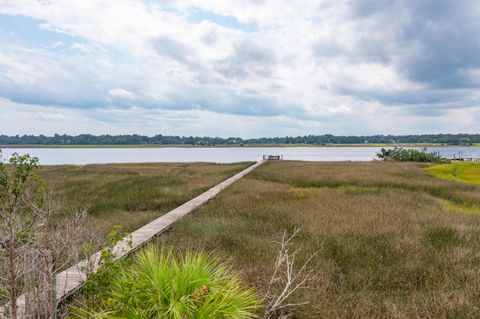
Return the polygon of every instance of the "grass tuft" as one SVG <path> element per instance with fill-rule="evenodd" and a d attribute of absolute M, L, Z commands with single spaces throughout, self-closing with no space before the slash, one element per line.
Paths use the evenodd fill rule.
<path fill-rule="evenodd" d="M 437 227 L 429 229 L 425 232 L 425 238 L 430 245 L 437 249 L 445 249 L 455 247 L 460 244 L 459 234 L 455 229 L 448 227 L 442 226 L 444 227 Z"/>

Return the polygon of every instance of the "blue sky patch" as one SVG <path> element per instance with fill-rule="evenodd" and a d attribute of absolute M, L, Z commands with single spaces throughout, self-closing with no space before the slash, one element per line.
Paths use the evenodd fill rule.
<path fill-rule="evenodd" d="M 15 43 L 27 47 L 47 47 L 54 48 L 69 47 L 75 42 L 83 41 L 81 38 L 58 32 L 43 29 L 39 26 L 46 23 L 46 22 L 42 20 L 34 19 L 22 16 L 13 16 L 2 14 L 0 14 L 0 41 L 4 43 Z"/>
<path fill-rule="evenodd" d="M 224 27 L 228 28 L 241 30 L 245 32 L 254 32 L 259 30 L 258 25 L 254 23 L 242 23 L 238 21 L 235 17 L 231 16 L 226 16 L 217 14 L 211 11 L 205 11 L 199 8 L 195 8 L 190 10 L 189 11 L 188 19 L 192 22 L 199 23 L 205 20 L 209 21 Z"/>

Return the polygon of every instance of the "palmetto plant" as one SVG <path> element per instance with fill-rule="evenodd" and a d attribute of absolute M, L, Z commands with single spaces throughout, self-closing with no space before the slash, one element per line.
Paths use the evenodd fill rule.
<path fill-rule="evenodd" d="M 214 318 L 236 319 L 245 318 L 256 318 L 256 313 L 258 306 L 257 298 L 253 291 L 243 288 L 238 274 L 232 271 L 210 255 L 202 253 L 187 253 L 180 257 L 175 256 L 171 249 L 157 249 L 152 246 L 139 253 L 134 264 L 128 267 L 122 268 L 115 277 L 112 284 L 110 297 L 106 300 L 104 310 L 94 315 L 84 313 L 87 317 L 104 318 L 163 318 L 167 319 Z"/>

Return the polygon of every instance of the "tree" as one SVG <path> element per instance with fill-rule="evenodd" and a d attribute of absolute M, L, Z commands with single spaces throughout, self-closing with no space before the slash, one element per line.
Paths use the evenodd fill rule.
<path fill-rule="evenodd" d="M 20 262 L 19 261 L 22 253 L 31 241 L 31 230 L 34 226 L 36 221 L 35 213 L 32 204 L 38 207 L 42 205 L 43 191 L 42 183 L 34 173 L 39 166 L 38 158 L 27 155 L 23 155 L 13 154 L 9 161 L 11 167 L 6 166 L 0 153 L 0 249 L 1 247 L 0 261 L 6 266 L 1 268 L 5 270 L 6 274 L 0 278 L 5 278 L 2 286 L 8 298 L 10 310 L 10 316 L 14 319 L 18 318 L 17 298 L 19 291 L 19 280 L 21 276 Z"/>
<path fill-rule="evenodd" d="M 389 149 L 382 148 L 378 154 L 377 152 L 377 157 L 382 160 L 387 161 L 413 162 L 424 162 L 441 163 L 445 163 L 449 161 L 444 158 L 437 152 L 426 152 L 426 148 L 422 151 L 417 150 L 413 149 L 397 148 Z"/>
<path fill-rule="evenodd" d="M 53 190 L 47 187 L 45 181 L 35 173 L 40 167 L 38 158 L 27 155 L 13 154 L 9 160 L 9 165 L 5 164 L 0 152 L 0 304 L 6 302 L 6 306 L 0 312 L 5 311 L 13 319 L 22 317 L 25 310 L 39 314 L 38 318 L 48 318 L 55 313 L 57 306 L 54 281 L 55 271 L 78 260 L 82 247 L 87 239 L 85 226 L 87 218 L 85 211 L 74 212 L 67 211 L 56 201 Z M 19 295 L 24 291 L 29 299 L 25 309 L 19 309 L 17 305 Z M 37 267 L 41 269 L 31 269 Z"/>

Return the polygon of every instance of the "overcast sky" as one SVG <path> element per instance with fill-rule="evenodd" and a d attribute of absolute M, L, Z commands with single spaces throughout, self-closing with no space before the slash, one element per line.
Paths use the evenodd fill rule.
<path fill-rule="evenodd" d="M 194 135 L 256 137 L 331 133 L 339 135 L 480 132 L 480 0 L 327 0 L 323 1 L 277 0 L 192 0 L 188 1 L 120 0 L 0 0 L 0 134 L 49 134 L 58 133 Z"/>

